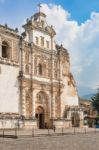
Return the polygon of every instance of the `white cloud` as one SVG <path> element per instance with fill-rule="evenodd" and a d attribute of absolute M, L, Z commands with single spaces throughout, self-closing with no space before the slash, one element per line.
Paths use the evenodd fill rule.
<path fill-rule="evenodd" d="M 85 86 L 85 85 L 92 88 L 96 87 L 99 83 L 99 39 L 99 13 L 93 12 L 91 14 L 89 19 L 85 22 L 80 25 L 78 25 L 78 22 L 70 19 L 70 13 L 62 8 L 60 5 L 58 6 L 50 4 L 50 5 L 43 4 L 42 11 L 46 13 L 47 15 L 47 19 L 48 23 L 54 25 L 54 27 L 56 30 L 57 34 L 56 38 L 58 42 L 59 43 L 63 43 L 70 53 L 71 60 L 72 66 L 72 70 L 76 79 L 77 83 L 83 86 Z"/>

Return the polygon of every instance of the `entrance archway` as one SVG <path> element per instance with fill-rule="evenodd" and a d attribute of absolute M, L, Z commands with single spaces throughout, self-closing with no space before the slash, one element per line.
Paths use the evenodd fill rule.
<path fill-rule="evenodd" d="M 37 93 L 36 98 L 36 102 L 35 100 L 36 104 L 35 109 L 36 107 L 35 114 L 36 119 L 37 117 L 37 122 L 38 128 L 48 128 L 50 120 L 50 116 L 49 118 L 50 113 L 49 100 L 49 98 L 46 92 L 42 91 L 41 91 Z"/>
<path fill-rule="evenodd" d="M 38 128 L 42 129 L 43 128 L 45 127 L 45 120 L 44 122 L 45 118 L 45 115 L 43 107 L 39 106 L 38 106 L 36 110 L 36 112 L 35 116 L 37 119 L 37 124 Z"/>
<path fill-rule="evenodd" d="M 78 113 L 74 112 L 76 113 L 72 113 L 71 117 L 72 121 L 72 126 L 75 127 L 79 127 L 80 122 L 80 118 Z"/>

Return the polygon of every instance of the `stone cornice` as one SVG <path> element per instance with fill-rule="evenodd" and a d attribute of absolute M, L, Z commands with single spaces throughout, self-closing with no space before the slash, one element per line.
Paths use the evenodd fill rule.
<path fill-rule="evenodd" d="M 0 33 L 3 33 L 5 35 L 9 35 L 13 36 L 17 38 L 21 37 L 20 36 L 17 32 L 16 30 L 6 27 L 2 25 L 0 25 Z"/>
<path fill-rule="evenodd" d="M 2 113 L 1 111 L 0 115 L 0 119 L 18 119 L 19 117 L 19 113 L 14 113 L 8 112 L 4 112 Z"/>
<path fill-rule="evenodd" d="M 33 79 L 33 84 L 43 85 L 47 86 L 51 86 L 51 82 L 40 81 L 36 79 Z M 54 87 L 59 87 L 60 86 L 62 88 L 64 86 L 63 83 L 59 83 L 59 81 L 57 82 L 54 81 L 53 84 Z M 31 80 L 29 78 L 23 77 L 23 81 L 27 81 L 31 82 Z"/>
<path fill-rule="evenodd" d="M 11 66 L 19 67 L 19 63 L 15 61 L 4 58 L 0 57 L 0 64 L 3 64 Z"/>

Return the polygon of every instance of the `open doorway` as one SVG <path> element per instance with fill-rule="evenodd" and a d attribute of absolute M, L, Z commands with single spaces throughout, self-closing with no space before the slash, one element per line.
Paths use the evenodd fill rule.
<path fill-rule="evenodd" d="M 45 128 L 45 115 L 43 107 L 39 106 L 38 106 L 36 110 L 36 112 L 35 116 L 37 119 L 37 125 L 39 129 L 41 129 Z"/>

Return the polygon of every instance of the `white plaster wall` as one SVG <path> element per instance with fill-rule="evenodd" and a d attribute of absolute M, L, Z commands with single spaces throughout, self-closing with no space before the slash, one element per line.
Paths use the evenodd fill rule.
<path fill-rule="evenodd" d="M 18 84 L 18 80 L 17 80 L 19 69 L 15 67 L 6 65 L 0 64 L 1 69 L 0 78 L 0 112 L 5 112 L 3 113 L 7 112 L 14 113 L 18 113 L 19 109 L 18 111 L 19 97 Z"/>
<path fill-rule="evenodd" d="M 49 41 L 49 49 L 51 49 L 51 37 L 49 35 L 45 34 L 42 32 L 35 30 L 33 32 L 33 41 L 36 45 L 35 41 L 35 37 L 39 37 L 39 45 L 37 46 L 41 46 L 41 36 L 44 37 L 44 48 L 46 48 L 46 41 Z"/>

